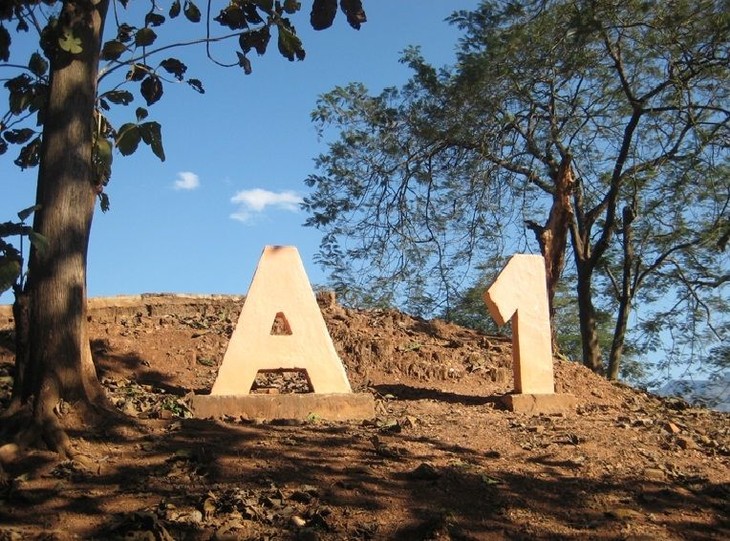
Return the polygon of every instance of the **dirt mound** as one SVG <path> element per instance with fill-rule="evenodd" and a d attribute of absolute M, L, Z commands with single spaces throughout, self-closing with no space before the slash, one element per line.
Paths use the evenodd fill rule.
<path fill-rule="evenodd" d="M 360 311 L 339 307 L 328 294 L 319 297 L 324 317 L 354 389 L 376 395 L 378 418 L 366 423 L 327 423 L 314 419 L 304 423 L 213 422 L 189 418 L 185 394 L 209 392 L 244 300 L 240 297 L 146 296 L 91 301 L 92 348 L 101 379 L 130 422 L 112 425 L 103 433 L 76 438 L 77 460 L 61 462 L 52 454 L 34 450 L 14 456 L 12 447 L 2 448 L 11 480 L 0 489 L 0 540 L 9 539 L 542 539 L 730 539 L 730 428 L 727 415 L 690 407 L 681 400 L 663 400 L 602 379 L 575 363 L 555 360 L 556 390 L 577 396 L 577 411 L 559 415 L 525 416 L 500 409 L 498 397 L 512 389 L 510 342 L 436 320 L 426 321 L 393 310 Z M 6 404 L 12 355 L 12 333 L 0 330 L 0 407 Z M 256 382 L 270 393 L 302 390 L 295 374 Z M 59 404 L 59 414 L 73 419 L 73 406 Z"/>

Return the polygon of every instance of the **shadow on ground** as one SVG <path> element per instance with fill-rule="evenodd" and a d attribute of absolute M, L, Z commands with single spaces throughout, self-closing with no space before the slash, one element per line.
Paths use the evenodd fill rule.
<path fill-rule="evenodd" d="M 1 528 L 34 534 L 71 532 L 89 539 L 119 538 L 138 532 L 175 539 L 207 539 L 226 531 L 234 537 L 296 539 L 304 527 L 313 530 L 320 539 L 431 539 L 475 539 L 620 538 L 638 516 L 675 517 L 665 528 L 676 538 L 711 539 L 728 530 L 729 486 L 696 479 L 678 485 L 610 475 L 598 480 L 565 471 L 565 464 L 551 464 L 545 457 L 532 459 L 545 466 L 539 474 L 521 474 L 477 449 L 444 445 L 439 440 L 401 434 L 385 436 L 375 428 L 354 424 L 322 425 L 227 424 L 208 420 L 182 419 L 170 422 L 116 423 L 95 438 L 81 432 L 72 436 L 88 438 L 90 449 L 80 448 L 79 461 L 60 462 L 48 453 L 32 452 L 9 471 L 17 480 L 4 488 L 0 500 Z M 682 518 L 688 509 L 700 509 L 716 518 L 705 523 Z M 109 452 L 84 459 L 84 452 L 104 445 Z"/>

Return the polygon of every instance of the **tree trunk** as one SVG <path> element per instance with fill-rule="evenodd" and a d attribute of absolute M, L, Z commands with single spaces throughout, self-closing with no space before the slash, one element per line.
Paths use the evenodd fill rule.
<path fill-rule="evenodd" d="M 574 218 L 570 228 L 574 257 L 577 273 L 577 289 L 580 329 L 583 358 L 583 364 L 598 374 L 604 375 L 604 368 L 601 356 L 596 313 L 592 300 L 592 276 L 595 265 L 591 252 L 591 222 L 587 218 L 584 208 L 583 192 L 581 184 L 577 182 L 573 194 L 574 206 Z"/>
<path fill-rule="evenodd" d="M 568 234 L 573 215 L 571 200 L 574 183 L 571 164 L 571 155 L 565 155 L 553 180 L 555 189 L 552 195 L 553 200 L 547 223 L 543 226 L 531 221 L 526 221 L 527 225 L 535 234 L 544 260 L 546 272 L 546 279 L 552 335 L 553 349 L 556 350 L 557 343 L 554 323 L 555 310 L 554 299 L 560 277 L 564 268 Z"/>
<path fill-rule="evenodd" d="M 36 201 L 41 207 L 35 214 L 34 229 L 48 240 L 48 250 L 32 249 L 29 272 L 30 314 L 31 319 L 29 362 L 25 383 L 35 398 L 33 406 L 34 421 L 44 432 L 48 444 L 60 451 L 64 441 L 57 428 L 53 409 L 61 399 L 86 405 L 103 403 L 105 394 L 96 374 L 91 354 L 87 326 L 86 303 L 86 273 L 88 244 L 96 194 L 92 163 L 93 127 L 98 69 L 103 27 L 109 0 L 102 0 L 95 5 L 87 0 L 68 0 L 63 3 L 58 25 L 61 33 L 65 27 L 81 40 L 81 53 L 71 54 L 60 50 L 51 59 L 49 94 L 45 116 Z"/>
<path fill-rule="evenodd" d="M 25 382 L 28 372 L 29 330 L 29 294 L 19 285 L 15 285 L 14 290 L 14 302 L 12 308 L 14 322 L 15 344 L 15 363 L 13 373 L 13 385 L 10 403 L 4 415 L 10 415 L 19 410 L 29 397 L 29 386 Z"/>
<path fill-rule="evenodd" d="M 631 302 L 634 292 L 632 285 L 632 272 L 634 261 L 634 257 L 632 233 L 632 223 L 635 217 L 635 213 L 632 207 L 626 206 L 623 210 L 623 248 L 624 254 L 621 292 L 619 296 L 619 308 L 609 359 L 607 376 L 610 381 L 618 379 L 628 323 Z"/>
<path fill-rule="evenodd" d="M 601 356 L 598 334 L 598 323 L 596 317 L 595 307 L 592 302 L 591 279 L 592 272 L 583 265 L 578 264 L 578 282 L 577 286 L 580 327 L 582 343 L 583 359 L 583 364 L 595 372 L 602 375 L 604 374 L 604 368 Z"/>

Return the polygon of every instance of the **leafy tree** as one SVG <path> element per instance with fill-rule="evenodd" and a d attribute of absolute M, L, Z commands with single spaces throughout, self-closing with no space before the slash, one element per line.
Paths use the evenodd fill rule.
<path fill-rule="evenodd" d="M 202 44 L 213 62 L 251 72 L 251 54 L 263 55 L 274 37 L 279 53 L 290 60 L 302 60 L 306 52 L 289 17 L 301 11 L 301 3 L 293 0 L 231 0 L 208 22 L 213 3 L 208 2 L 205 16 L 193 0 L 165 1 L 165 12 L 159 2 L 148 2 L 146 10 L 126 0 L 8 0 L 0 4 L 0 66 L 19 74 L 3 81 L 8 94 L 8 111 L 0 118 L 0 154 L 8 151 L 8 145 L 21 145 L 15 163 L 22 168 L 38 166 L 37 205 L 33 229 L 47 240 L 47 249 L 31 251 L 27 289 L 29 297 L 30 331 L 28 356 L 23 370 L 23 386 L 14 394 L 8 416 L 32 401 L 31 433 L 40 434 L 51 447 L 65 453 L 69 442 L 53 411 L 59 400 L 78 403 L 81 413 L 92 419 L 93 413 L 110 411 L 91 356 L 86 315 L 86 269 L 88 244 L 95 202 L 99 197 L 103 211 L 109 204 L 104 190 L 111 177 L 113 149 L 124 155 L 132 154 L 143 141 L 161 161 L 165 159 L 160 123 L 149 119 L 149 108 L 161 99 L 168 83 L 183 81 L 202 94 L 203 83 L 187 76 L 187 67 L 179 58 L 167 56 L 175 46 Z M 158 37 L 168 25 L 175 24 L 204 24 L 204 35 L 185 43 L 160 44 Z M 321 29 L 331 25 L 337 10 L 337 1 L 314 0 L 310 17 L 313 27 Z M 147 105 L 135 108 L 134 119 L 115 128 L 106 113 L 114 106 L 128 106 L 137 92 Z M 16 49 L 15 39 L 31 35 L 38 48 L 24 63 L 10 63 L 10 53 Z M 341 0 L 340 5 L 350 25 L 357 29 L 365 19 L 360 0 Z M 232 62 L 225 63 L 213 58 L 209 44 L 226 39 L 236 40 Z M 212 35 L 211 27 L 217 24 L 224 34 Z"/>
<path fill-rule="evenodd" d="M 483 1 L 475 11 L 455 13 L 449 21 L 463 29 L 455 67 L 435 69 L 413 48 L 402 57 L 414 72 L 408 84 L 372 95 L 360 83 L 338 88 L 321 97 L 313 117 L 323 135 L 340 132 L 317 160 L 318 172 L 306 180 L 315 190 L 305 201 L 309 224 L 325 231 L 320 257 L 323 263 L 341 271 L 349 259 L 378 276 L 398 297 L 413 279 L 432 306 L 452 305 L 463 285 L 474 283 L 474 268 L 493 254 L 528 249 L 536 243 L 546 262 L 549 297 L 553 301 L 567 253 L 572 255 L 583 364 L 614 379 L 618 376 L 632 310 L 641 305 L 638 330 L 648 332 L 645 349 L 656 349 L 667 332 L 689 331 L 685 336 L 699 336 L 700 328 L 719 328 L 712 320 L 724 317 L 722 288 L 728 281 L 728 261 L 723 252 L 730 209 L 730 186 L 727 181 L 730 110 L 728 96 L 730 13 L 726 2 L 700 1 L 531 0 L 520 2 Z M 615 315 L 608 361 L 601 354 L 598 312 L 605 309 Z"/>
<path fill-rule="evenodd" d="M 29 301 L 28 296 L 24 289 L 25 276 L 24 272 L 25 260 L 24 237 L 28 237 L 29 241 L 41 251 L 47 249 L 47 242 L 45 238 L 38 234 L 24 222 L 38 209 L 38 205 L 24 209 L 18 213 L 19 222 L 6 222 L 0 225 L 0 293 L 12 288 L 14 293 L 13 314 L 15 329 L 15 346 L 16 362 L 13 377 L 13 396 L 19 396 L 25 383 L 29 337 Z M 3 238 L 16 236 L 19 240 L 19 248 Z"/>
<path fill-rule="evenodd" d="M 24 279 L 22 271 L 23 271 L 24 256 L 23 237 L 27 236 L 31 242 L 38 242 L 43 243 L 43 239 L 34 232 L 30 226 L 26 225 L 25 221 L 37 208 L 31 207 L 18 212 L 19 222 L 10 222 L 0 223 L 0 294 L 12 288 L 17 289 L 22 289 Z M 19 240 L 19 247 L 3 239 L 16 236 Z"/>

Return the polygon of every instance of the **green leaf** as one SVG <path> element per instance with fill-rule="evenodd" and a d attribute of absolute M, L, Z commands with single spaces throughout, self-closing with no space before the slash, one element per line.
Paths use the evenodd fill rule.
<path fill-rule="evenodd" d="M 22 148 L 17 159 L 13 162 L 22 169 L 34 167 L 38 165 L 40 160 L 40 155 L 39 155 L 41 143 L 41 137 L 38 136 Z"/>
<path fill-rule="evenodd" d="M 70 29 L 66 29 L 63 34 L 58 40 L 59 47 L 63 50 L 71 54 L 78 54 L 83 51 L 81 39 L 73 35 Z"/>
<path fill-rule="evenodd" d="M 104 137 L 99 137 L 95 142 L 95 154 L 94 152 L 95 163 L 101 176 L 100 183 L 103 184 L 108 181 L 108 180 L 111 175 L 112 163 L 113 159 L 112 152 L 112 145 L 110 141 Z"/>
<path fill-rule="evenodd" d="M 153 44 L 157 37 L 156 33 L 152 29 L 148 27 L 140 28 L 135 35 L 135 45 L 138 47 L 145 47 Z"/>
<path fill-rule="evenodd" d="M 101 192 L 99 195 L 101 211 L 105 213 L 105 212 L 109 211 L 110 207 L 110 201 L 108 196 L 105 192 Z"/>
<path fill-rule="evenodd" d="M 24 128 L 20 129 L 9 130 L 5 131 L 3 135 L 6 140 L 10 143 L 15 144 L 22 144 L 27 142 L 34 135 L 35 131 L 29 128 Z"/>
<path fill-rule="evenodd" d="M 360 30 L 361 24 L 367 21 L 367 17 L 363 9 L 361 0 L 341 0 L 341 10 L 345 13 L 348 22 L 353 29 Z"/>
<path fill-rule="evenodd" d="M 163 96 L 163 88 L 161 79 L 155 75 L 150 75 L 142 81 L 140 89 L 142 95 L 145 99 L 148 106 L 149 106 L 157 102 Z"/>
<path fill-rule="evenodd" d="M 186 81 L 194 90 L 201 94 L 204 94 L 205 92 L 201 81 L 197 79 L 193 78 L 191 78 Z"/>
<path fill-rule="evenodd" d="M 3 237 L 23 235 L 27 235 L 32 228 L 21 223 L 5 222 L 0 224 L 0 238 Z M 6 252 L 10 250 L 14 250 L 13 246 L 1 241 L 0 242 L 0 249 Z"/>
<path fill-rule="evenodd" d="M 30 92 L 12 92 L 9 97 L 9 104 L 10 110 L 14 115 L 18 115 L 24 111 L 32 102 L 32 96 Z"/>
<path fill-rule="evenodd" d="M 17 213 L 17 215 L 21 222 L 23 222 L 35 212 L 41 208 L 41 205 L 34 205 L 25 209 L 24 209 Z"/>
<path fill-rule="evenodd" d="M 31 72 L 38 77 L 42 77 L 47 72 L 48 68 L 48 62 L 38 53 L 36 52 L 31 55 L 28 66 Z"/>
<path fill-rule="evenodd" d="M 0 294 L 6 291 L 16 284 L 17 280 L 20 275 L 22 270 L 21 263 L 17 259 L 6 256 L 0 256 Z"/>
<path fill-rule="evenodd" d="M 11 112 L 15 115 L 19 115 L 30 105 L 33 100 L 33 88 L 32 79 L 26 74 L 22 74 L 14 78 L 7 80 L 4 85 L 9 90 L 9 107 Z"/>
<path fill-rule="evenodd" d="M 135 112 L 138 123 L 139 122 L 146 118 L 148 116 L 148 112 L 145 108 L 139 107 L 138 107 Z"/>
<path fill-rule="evenodd" d="M 127 80 L 136 81 L 142 81 L 152 70 L 147 65 L 141 64 L 133 64 L 127 74 Z"/>
<path fill-rule="evenodd" d="M 117 32 L 117 40 L 123 43 L 126 43 L 132 40 L 132 36 L 136 29 L 128 24 L 127 23 L 123 23 L 118 26 Z"/>
<path fill-rule="evenodd" d="M 255 0 L 255 4 L 268 13 L 272 13 L 274 6 L 274 1 L 272 0 Z"/>
<path fill-rule="evenodd" d="M 115 40 L 111 40 L 106 42 L 102 47 L 101 56 L 102 60 L 109 61 L 116 60 L 122 56 L 127 49 L 125 45 L 120 41 Z"/>
<path fill-rule="evenodd" d="M 49 243 L 48 239 L 44 236 L 32 230 L 28 232 L 28 237 L 32 245 L 42 254 L 46 252 L 49 247 Z"/>
<path fill-rule="evenodd" d="M 147 122 L 139 125 L 139 129 L 143 141 L 150 146 L 153 152 L 161 161 L 165 161 L 165 156 L 162 143 L 161 126 L 158 122 L 151 121 L 153 122 Z"/>
<path fill-rule="evenodd" d="M 134 98 L 133 94 L 128 91 L 119 90 L 121 91 L 110 91 L 103 94 L 100 97 L 107 99 L 112 103 L 125 106 L 132 102 Z"/>
<path fill-rule="evenodd" d="M 165 22 L 165 17 L 157 13 L 150 12 L 145 15 L 145 24 L 149 26 L 157 27 L 161 25 Z"/>
<path fill-rule="evenodd" d="M 280 23 L 278 26 L 278 48 L 280 53 L 286 58 L 291 61 L 304 59 L 305 55 L 301 40 L 293 33 L 294 32 Z"/>
<path fill-rule="evenodd" d="M 116 145 L 122 155 L 127 156 L 133 154 L 136 150 L 141 139 L 140 131 L 137 125 L 133 123 L 126 123 L 120 127 L 118 134 L 117 133 Z"/>
<path fill-rule="evenodd" d="M 179 0 L 175 0 L 171 5 L 169 10 L 169 14 L 170 18 L 176 18 L 180 13 L 181 9 L 181 5 Z"/>
<path fill-rule="evenodd" d="M 243 54 L 237 51 L 238 61 L 239 66 L 243 68 L 246 75 L 251 74 L 252 68 L 250 60 Z"/>
<path fill-rule="evenodd" d="M 284 11 L 288 14 L 293 14 L 301 9 L 301 2 L 294 0 L 284 0 L 283 7 Z"/>
<path fill-rule="evenodd" d="M 249 52 L 253 47 L 259 55 L 264 55 L 270 40 L 270 31 L 268 25 L 257 30 L 252 30 L 242 33 L 239 37 L 239 44 L 244 54 Z"/>
<path fill-rule="evenodd" d="M 184 6 L 184 13 L 187 19 L 195 24 L 201 20 L 201 13 L 198 7 L 190 0 L 186 0 Z"/>
<path fill-rule="evenodd" d="M 240 5 L 231 4 L 224 9 L 213 19 L 222 26 L 225 26 L 233 30 L 240 30 L 248 27 L 249 23 L 247 19 L 244 11 Z"/>
<path fill-rule="evenodd" d="M 314 30 L 322 30 L 330 27 L 334 20 L 337 10 L 337 0 L 314 0 L 310 16 L 310 24 Z"/>
<path fill-rule="evenodd" d="M 4 26 L 0 26 L 0 61 L 6 62 L 9 60 L 11 40 L 10 34 Z"/>
<path fill-rule="evenodd" d="M 177 80 L 182 81 L 185 73 L 187 69 L 186 65 L 177 59 L 173 58 L 168 58 L 160 63 L 161 67 L 169 73 L 174 75 Z"/>
<path fill-rule="evenodd" d="M 263 24 L 264 20 L 259 14 L 256 5 L 252 3 L 245 3 L 241 5 L 247 22 L 254 25 Z"/>

